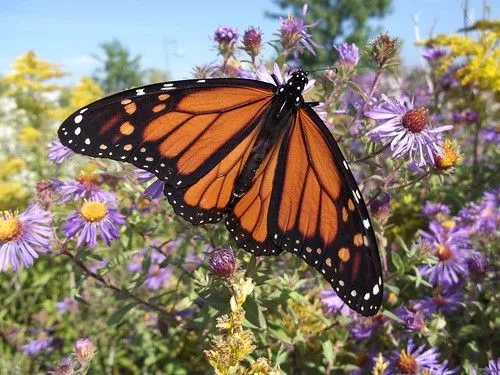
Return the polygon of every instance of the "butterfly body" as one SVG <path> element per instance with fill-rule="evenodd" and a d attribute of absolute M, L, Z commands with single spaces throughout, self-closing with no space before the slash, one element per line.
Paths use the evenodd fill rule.
<path fill-rule="evenodd" d="M 129 162 L 152 173 L 165 182 L 165 195 L 177 214 L 194 225 L 216 223 L 222 219 L 237 244 L 246 251 L 258 256 L 275 256 L 286 250 L 298 256 L 321 273 L 349 306 L 364 315 L 374 315 L 379 309 L 382 299 L 382 282 L 380 261 L 375 236 L 361 194 L 347 163 L 331 134 L 309 103 L 305 102 L 302 93 L 308 82 L 307 73 L 299 68 L 284 82 L 275 75 L 268 82 L 240 79 L 215 79 L 169 82 L 126 91 L 98 101 L 76 112 L 60 126 L 59 135 L 62 143 L 79 153 Z"/>

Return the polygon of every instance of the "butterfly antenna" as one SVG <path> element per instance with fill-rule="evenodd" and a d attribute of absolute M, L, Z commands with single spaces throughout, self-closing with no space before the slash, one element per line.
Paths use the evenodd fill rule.
<path fill-rule="evenodd" d="M 331 66 L 324 68 L 320 68 L 309 71 L 309 73 L 315 73 L 313 72 L 323 71 L 332 70 L 336 73 L 338 73 L 338 69 L 336 67 Z"/>

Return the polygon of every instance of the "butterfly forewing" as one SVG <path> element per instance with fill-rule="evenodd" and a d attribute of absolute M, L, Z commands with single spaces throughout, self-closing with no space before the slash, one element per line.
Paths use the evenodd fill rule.
<path fill-rule="evenodd" d="M 64 145 L 81 154 L 129 162 L 140 168 L 153 173 L 169 185 L 181 188 L 192 185 L 212 170 L 235 148 L 248 137 L 257 126 L 259 117 L 273 94 L 273 86 L 262 82 L 246 80 L 221 79 L 213 80 L 182 81 L 153 85 L 126 91 L 103 99 L 77 111 L 62 124 L 59 130 L 59 138 Z"/>

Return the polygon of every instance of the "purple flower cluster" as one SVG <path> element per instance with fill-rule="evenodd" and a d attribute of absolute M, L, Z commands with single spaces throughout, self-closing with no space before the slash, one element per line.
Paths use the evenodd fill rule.
<path fill-rule="evenodd" d="M 154 181 L 148 186 L 144 192 L 144 195 L 152 199 L 156 199 L 163 195 L 165 186 L 165 182 L 159 179 L 153 174 L 144 170 L 140 169 L 136 169 L 135 172 L 137 176 L 137 180 L 141 182 L 148 182 L 152 180 Z"/>
<path fill-rule="evenodd" d="M 149 290 L 157 290 L 171 283 L 173 275 L 172 269 L 169 267 L 162 267 L 160 264 L 166 260 L 165 255 L 159 251 L 155 249 L 144 248 L 136 253 L 129 264 L 127 266 L 128 271 L 133 273 L 140 272 L 143 268 L 143 263 L 146 257 L 149 255 L 150 259 L 149 267 L 147 273 L 144 283 Z M 167 244 L 166 249 L 171 248 L 176 242 L 172 240 L 172 245 Z"/>
<path fill-rule="evenodd" d="M 53 349 L 54 338 L 50 337 L 41 337 L 41 338 L 34 340 L 23 346 L 23 351 L 25 355 L 32 357 L 37 356 L 38 354 L 51 352 Z"/>
<path fill-rule="evenodd" d="M 469 234 L 476 236 L 490 236 L 495 235 L 500 223 L 500 210 L 498 209 L 500 206 L 500 187 L 492 190 L 485 192 L 481 200 L 477 203 L 472 203 L 461 209 L 457 216 L 457 224 L 459 228 Z"/>

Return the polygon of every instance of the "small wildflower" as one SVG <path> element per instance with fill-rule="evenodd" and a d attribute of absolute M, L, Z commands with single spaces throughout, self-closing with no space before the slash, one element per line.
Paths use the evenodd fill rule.
<path fill-rule="evenodd" d="M 336 293 L 333 290 L 327 289 L 322 290 L 320 295 L 323 306 L 327 313 L 332 314 L 338 312 L 345 316 L 353 316 L 352 311 Z"/>
<path fill-rule="evenodd" d="M 371 60 L 377 64 L 380 69 L 385 66 L 389 63 L 396 57 L 397 57 L 399 45 L 399 39 L 390 37 L 387 33 L 377 36 L 371 45 L 372 47 L 369 55 Z"/>
<path fill-rule="evenodd" d="M 243 41 L 244 49 L 247 53 L 253 59 L 260 53 L 262 46 L 262 32 L 259 28 L 251 27 L 245 31 L 243 37 Z"/>
<path fill-rule="evenodd" d="M 432 217 L 439 215 L 448 215 L 450 212 L 450 208 L 446 205 L 441 203 L 437 203 L 428 201 L 428 203 L 427 201 L 422 209 L 422 213 L 427 216 Z"/>
<path fill-rule="evenodd" d="M 421 55 L 431 64 L 444 57 L 448 55 L 449 51 L 446 49 L 442 47 L 436 47 L 432 48 L 429 48 Z"/>
<path fill-rule="evenodd" d="M 225 278 L 232 276 L 236 268 L 236 259 L 234 253 L 230 247 L 216 250 L 211 254 L 209 262 L 210 268 L 219 276 Z"/>
<path fill-rule="evenodd" d="M 417 301 L 413 301 L 413 308 L 417 311 L 422 312 L 425 316 L 429 316 L 437 312 L 445 313 L 452 312 L 460 308 L 463 301 L 463 292 L 458 289 L 454 288 L 455 289 L 449 288 L 443 290 L 439 287 L 435 289 L 434 296 L 425 297 L 421 300 Z"/>
<path fill-rule="evenodd" d="M 109 201 L 115 201 L 116 197 L 114 193 L 109 192 L 100 188 L 101 182 L 101 176 L 93 173 L 89 173 L 84 171 L 80 171 L 74 181 L 66 182 L 57 181 L 53 185 L 57 190 L 61 197 L 61 202 L 66 202 L 72 199 L 75 201 L 81 199 Z"/>
<path fill-rule="evenodd" d="M 41 136 L 41 132 L 39 130 L 32 127 L 25 127 L 20 130 L 20 132 L 18 135 L 18 139 L 23 143 L 27 145 L 33 145 L 37 143 Z"/>
<path fill-rule="evenodd" d="M 488 263 L 485 257 L 478 254 L 471 257 L 467 258 L 466 262 L 468 270 L 469 275 L 473 281 L 477 283 L 481 282 L 484 278 L 485 274 L 489 267 Z"/>
<path fill-rule="evenodd" d="M 55 375 L 70 375 L 74 374 L 73 363 L 71 362 L 73 362 L 71 357 L 66 357 L 59 362 L 54 369 L 48 372 L 48 374 Z"/>
<path fill-rule="evenodd" d="M 388 368 L 389 364 L 383 357 L 381 353 L 380 352 L 376 358 L 374 358 L 373 375 L 383 375 L 385 374 L 385 370 Z"/>
<path fill-rule="evenodd" d="M 439 363 L 434 365 L 432 365 L 427 369 L 423 370 L 420 375 L 452 375 L 456 374 L 460 371 L 459 367 L 452 369 L 448 369 L 448 362 L 446 359 L 443 363 Z"/>
<path fill-rule="evenodd" d="M 358 322 L 351 328 L 351 333 L 354 338 L 359 341 L 365 340 L 370 337 L 377 328 L 382 326 L 388 320 L 384 315 L 378 314 L 373 317 L 369 318 L 358 318 Z"/>
<path fill-rule="evenodd" d="M 238 30 L 230 27 L 220 26 L 214 33 L 214 41 L 217 42 L 219 52 L 224 58 L 228 58 L 233 55 L 236 49 L 236 44 L 239 38 Z"/>
<path fill-rule="evenodd" d="M 167 267 L 168 268 L 162 268 L 157 264 L 151 264 L 147 277 L 144 282 L 147 288 L 151 290 L 158 290 L 164 286 L 170 283 L 172 279 L 172 269 Z"/>
<path fill-rule="evenodd" d="M 10 212 L 0 212 L 0 271 L 7 271 L 10 265 L 15 271 L 20 268 L 21 263 L 26 267 L 31 266 L 40 253 L 44 253 L 50 249 L 53 235 L 52 229 L 47 225 L 52 221 L 52 216 L 50 212 L 44 210 L 39 206 L 35 204 L 30 206 L 26 211 L 18 215 Z"/>
<path fill-rule="evenodd" d="M 24 160 L 18 157 L 9 157 L 9 158 L 1 163 L 0 164 L 0 177 L 3 176 L 9 176 L 15 173 L 19 172 L 23 170 L 26 164 Z"/>
<path fill-rule="evenodd" d="M 448 125 L 432 128 L 427 115 L 427 110 L 423 108 L 414 108 L 412 103 L 408 104 L 393 100 L 382 94 L 384 103 L 366 112 L 365 115 L 382 123 L 367 133 L 369 135 L 375 135 L 381 138 L 389 138 L 391 141 L 390 145 L 394 157 L 398 157 L 408 155 L 413 162 L 414 158 L 418 165 L 422 166 L 434 162 L 434 155 L 442 155 L 442 151 L 438 143 L 437 135 L 444 131 L 452 129 L 453 125 Z"/>
<path fill-rule="evenodd" d="M 34 340 L 23 346 L 23 350 L 24 354 L 33 357 L 41 353 L 50 353 L 53 349 L 54 338 L 50 337 L 41 337 L 41 338 Z"/>
<path fill-rule="evenodd" d="M 414 341 L 410 339 L 405 349 L 398 351 L 393 351 L 389 357 L 389 373 L 408 374 L 420 374 L 421 371 L 431 368 L 437 364 L 438 352 L 436 348 L 426 349 L 424 345 L 418 347 L 412 342 Z"/>
<path fill-rule="evenodd" d="M 137 175 L 137 180 L 141 182 L 147 182 L 154 179 L 154 181 L 148 186 L 144 192 L 145 196 L 152 199 L 157 199 L 163 194 L 165 186 L 165 182 L 159 179 L 153 174 L 146 171 L 140 169 L 136 169 L 135 171 Z"/>
<path fill-rule="evenodd" d="M 219 68 L 218 66 L 211 64 L 205 64 L 203 65 L 195 66 L 192 71 L 194 78 L 204 79 L 205 78 L 213 78 L 217 76 L 217 72 Z"/>
<path fill-rule="evenodd" d="M 494 126 L 496 125 L 491 125 L 482 130 L 481 135 L 482 139 L 487 142 L 491 142 L 492 144 L 496 145 L 500 144 L 500 125 Z"/>
<path fill-rule="evenodd" d="M 77 340 L 74 347 L 74 351 L 79 362 L 85 364 L 90 362 L 94 358 L 95 354 L 95 347 L 91 338 L 88 337 Z"/>
<path fill-rule="evenodd" d="M 77 241 L 77 247 L 81 246 L 83 243 L 87 243 L 90 248 L 95 248 L 97 245 L 97 236 L 99 232 L 105 243 L 109 246 L 112 240 L 118 239 L 120 237 L 118 228 L 125 223 L 124 216 L 112 205 L 108 202 L 104 202 L 95 200 L 90 200 L 83 203 L 79 210 L 74 211 L 64 219 L 66 223 L 61 227 L 69 239 L 79 234 Z"/>
<path fill-rule="evenodd" d="M 261 375 L 259 374 L 266 375 L 280 375 L 281 372 L 276 368 L 273 368 L 265 358 L 259 358 L 253 363 L 252 363 L 250 367 L 243 372 L 243 375 Z"/>
<path fill-rule="evenodd" d="M 450 139 L 445 139 L 442 145 L 442 150 L 441 155 L 438 154 L 434 155 L 435 165 L 436 168 L 441 171 L 445 171 L 455 167 L 460 160 L 460 156 L 456 146 Z"/>
<path fill-rule="evenodd" d="M 61 164 L 64 160 L 70 159 L 74 156 L 74 152 L 69 148 L 61 144 L 61 142 L 57 140 L 53 140 L 48 144 L 49 150 L 48 154 L 48 158 L 52 161 L 57 164 Z"/>
<path fill-rule="evenodd" d="M 292 15 L 286 18 L 280 18 L 280 31 L 279 33 L 280 41 L 284 49 L 284 54 L 289 55 L 291 51 L 302 53 L 304 48 L 314 55 L 315 55 L 314 48 L 321 48 L 321 46 L 314 42 L 311 35 L 309 34 L 308 29 L 315 26 L 319 23 L 319 20 L 311 24 L 307 25 L 304 22 L 307 11 L 307 4 L 305 4 L 303 8 L 302 15 L 301 17 L 292 16 Z"/>
<path fill-rule="evenodd" d="M 496 375 L 500 374 L 500 358 L 495 359 L 489 360 L 488 365 L 488 366 L 484 368 L 484 372 L 488 375 Z"/>
<path fill-rule="evenodd" d="M 54 184 L 48 181 L 42 180 L 36 183 L 36 188 L 37 196 L 39 201 L 42 206 L 47 207 L 51 205 L 54 201 L 56 197 L 56 191 L 53 185 Z"/>
<path fill-rule="evenodd" d="M 57 303 L 57 308 L 58 312 L 62 314 L 68 311 L 74 314 L 78 312 L 78 305 L 77 301 L 72 298 L 68 297 L 65 297 L 64 299 L 58 302 Z"/>
<path fill-rule="evenodd" d="M 465 261 L 468 256 L 475 254 L 475 251 L 470 248 L 470 244 L 468 236 L 466 232 L 455 227 L 447 229 L 436 221 L 432 221 L 429 225 L 430 232 L 420 231 L 421 236 L 431 244 L 435 255 L 439 260 L 437 264 L 433 265 L 425 265 L 420 267 L 421 274 L 429 277 L 429 281 L 435 285 L 442 285 L 446 286 L 459 284 L 459 277 L 467 272 Z"/>
<path fill-rule="evenodd" d="M 384 192 L 376 199 L 371 203 L 370 208 L 375 218 L 383 222 L 387 221 L 390 215 L 390 204 L 391 198 L 390 194 Z"/>
<path fill-rule="evenodd" d="M 356 44 L 343 43 L 343 44 L 336 46 L 335 47 L 339 55 L 338 58 L 338 64 L 354 67 L 358 64 L 360 57 L 359 50 Z"/>
<path fill-rule="evenodd" d="M 401 318 L 403 322 L 405 330 L 409 332 L 415 332 L 417 333 L 422 332 L 425 328 L 425 322 L 422 316 L 417 311 L 417 313 L 410 311 L 407 307 L 401 306 L 395 310 L 395 314 Z"/>

